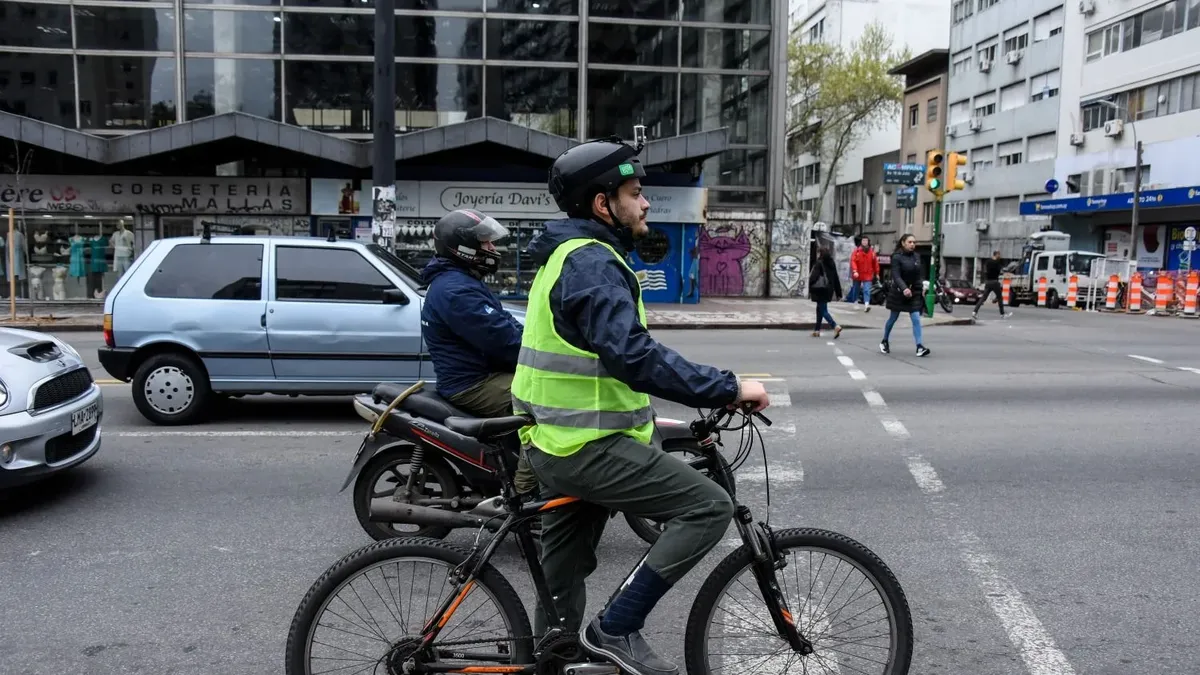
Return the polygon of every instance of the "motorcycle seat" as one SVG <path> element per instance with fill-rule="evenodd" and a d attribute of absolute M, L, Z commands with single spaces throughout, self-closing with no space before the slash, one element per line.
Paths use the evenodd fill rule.
<path fill-rule="evenodd" d="M 522 416 L 511 416 L 495 418 L 477 418 L 457 416 L 452 416 L 445 419 L 443 423 L 450 430 L 460 434 L 481 440 L 507 435 L 533 423 L 530 418 Z"/>
<path fill-rule="evenodd" d="M 427 390 L 414 393 L 401 402 L 399 409 L 410 414 L 441 424 L 449 417 L 471 417 L 467 413 L 463 412 L 441 397 L 434 391 Z M 407 385 L 390 382 L 384 382 L 376 386 L 373 390 L 372 395 L 376 402 L 388 404 L 410 387 Z"/>

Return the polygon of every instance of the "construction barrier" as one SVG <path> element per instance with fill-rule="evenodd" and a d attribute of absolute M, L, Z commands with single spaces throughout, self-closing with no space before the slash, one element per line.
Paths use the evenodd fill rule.
<path fill-rule="evenodd" d="M 1200 291 L 1200 273 L 1193 271 L 1188 275 L 1184 300 L 1184 308 L 1183 313 L 1185 317 L 1193 318 L 1197 318 L 1197 296 Z"/>
<path fill-rule="evenodd" d="M 1171 303 L 1173 292 L 1173 282 L 1170 276 L 1160 272 L 1157 278 L 1157 284 L 1155 296 L 1155 314 L 1160 315 L 1166 313 Z"/>
<path fill-rule="evenodd" d="M 1078 278 L 1076 275 L 1072 275 L 1069 280 L 1069 283 L 1067 295 L 1067 304 L 1069 308 L 1076 309 L 1078 300 Z"/>
<path fill-rule="evenodd" d="M 1047 292 L 1048 280 L 1044 276 L 1039 279 L 1037 290 L 1037 306 L 1042 307 L 1046 306 L 1047 302 Z"/>
<path fill-rule="evenodd" d="M 1136 272 L 1131 275 L 1128 293 L 1127 304 L 1127 308 L 1130 313 L 1141 312 L 1141 308 L 1143 293 L 1142 277 L 1141 273 Z"/>
<path fill-rule="evenodd" d="M 1114 312 L 1117 308 L 1117 303 L 1120 279 L 1118 275 L 1114 274 L 1109 277 L 1105 309 Z"/>
<path fill-rule="evenodd" d="M 1007 307 L 1011 307 L 1011 278 L 1007 275 L 1003 277 L 1002 284 L 1002 297 L 1004 305 Z"/>

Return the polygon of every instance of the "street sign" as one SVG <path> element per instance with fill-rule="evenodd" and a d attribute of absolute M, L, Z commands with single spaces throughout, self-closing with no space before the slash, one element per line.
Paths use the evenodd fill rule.
<path fill-rule="evenodd" d="M 1188 226 L 1184 232 L 1184 237 L 1186 241 L 1196 241 L 1197 229 L 1193 226 Z"/>
<path fill-rule="evenodd" d="M 906 188 L 898 188 L 896 192 L 895 204 L 897 208 L 906 209 L 911 209 L 916 207 L 917 203 L 917 187 L 908 187 Z"/>
<path fill-rule="evenodd" d="M 888 184 L 907 185 L 905 186 L 919 185 L 924 181 L 925 166 L 920 164 L 913 164 L 885 163 L 883 166 L 884 170 L 883 183 Z"/>
<path fill-rule="evenodd" d="M 1058 181 L 1052 178 L 1048 180 L 1045 184 L 1044 188 L 1047 193 L 1052 194 L 1058 191 L 1059 187 Z"/>

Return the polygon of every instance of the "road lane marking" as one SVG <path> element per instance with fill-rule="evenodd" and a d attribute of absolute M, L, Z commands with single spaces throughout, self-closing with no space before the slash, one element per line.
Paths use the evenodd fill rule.
<path fill-rule="evenodd" d="M 1165 362 L 1162 360 L 1145 356 L 1133 354 L 1127 355 L 1131 358 L 1136 359 L 1155 364 L 1162 364 Z"/>
<path fill-rule="evenodd" d="M 763 378 L 769 378 L 773 375 L 769 373 L 741 373 L 736 375 L 741 378 L 744 378 L 760 380 Z"/>
<path fill-rule="evenodd" d="M 786 382 L 783 378 L 770 381 L 777 384 L 781 382 L 784 383 L 781 391 L 779 386 L 771 386 L 767 387 L 770 405 L 772 407 L 790 407 L 792 403 Z"/>
<path fill-rule="evenodd" d="M 105 386 L 127 384 L 119 380 L 111 379 L 95 379 L 94 382 L 99 385 L 107 385 Z"/>
<path fill-rule="evenodd" d="M 838 355 L 838 361 L 845 367 L 850 368 L 854 367 L 854 363 L 852 359 L 848 356 Z"/>
<path fill-rule="evenodd" d="M 1200 368 L 1190 367 L 1177 367 L 1179 370 L 1189 372 L 1196 374 L 1200 374 Z"/>
<path fill-rule="evenodd" d="M 284 430 L 260 431 L 243 430 L 197 431 L 165 431 L 115 431 L 101 432 L 105 435 L 130 438 L 180 437 L 195 438 L 263 437 L 278 437 L 282 438 L 301 437 L 323 437 L 362 436 L 366 432 L 359 430 L 347 431 L 303 430 L 288 431 Z"/>
<path fill-rule="evenodd" d="M 931 464 L 915 452 L 904 457 L 907 467 L 918 487 L 927 498 L 926 504 L 940 530 L 955 544 L 964 563 L 976 578 L 993 612 L 1001 623 L 1010 641 L 1018 649 L 1029 675 L 1074 675 L 1074 670 L 1013 583 L 1001 574 L 991 562 L 981 539 L 970 530 L 959 525 L 964 519 L 957 512 L 956 506 L 945 498 L 946 487 Z M 866 382 L 866 375 L 860 370 L 847 366 L 847 371 L 853 378 L 864 382 L 861 386 L 864 397 L 889 435 L 900 442 L 912 438 L 902 421 L 891 414 L 882 395 Z"/>

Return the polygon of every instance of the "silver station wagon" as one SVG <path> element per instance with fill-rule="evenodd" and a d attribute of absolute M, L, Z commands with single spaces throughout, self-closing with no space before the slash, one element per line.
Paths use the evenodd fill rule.
<path fill-rule="evenodd" d="M 96 454 L 101 444 L 102 394 L 80 356 L 72 347 L 50 335 L 29 331 L 0 328 L 0 489 L 25 484 L 80 464 Z"/>
<path fill-rule="evenodd" d="M 436 379 L 422 340 L 420 313 L 423 296 L 417 271 L 382 247 L 348 240 L 230 235 L 161 239 L 148 246 L 105 299 L 104 347 L 99 350 L 99 362 L 114 379 L 131 382 L 133 400 L 144 417 L 163 426 L 200 422 L 215 397 L 259 394 L 330 395 L 366 393 L 382 380 L 403 383 Z"/>

